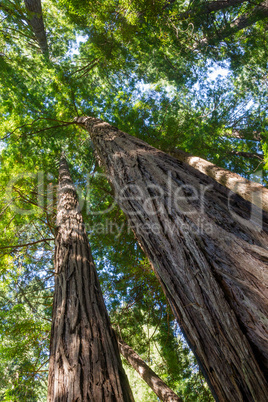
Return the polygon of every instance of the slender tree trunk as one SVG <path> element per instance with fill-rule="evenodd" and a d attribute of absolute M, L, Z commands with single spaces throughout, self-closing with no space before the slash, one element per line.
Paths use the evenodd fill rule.
<path fill-rule="evenodd" d="M 40 47 L 43 54 L 48 57 L 48 47 L 46 34 L 43 20 L 41 0 L 24 0 L 25 5 L 28 15 L 28 21 L 30 26 L 31 26 L 34 33 L 37 41 Z"/>
<path fill-rule="evenodd" d="M 139 374 L 141 377 L 149 386 L 158 397 L 161 401 L 168 402 L 182 402 L 182 399 L 177 396 L 175 392 L 170 389 L 156 374 L 141 358 L 133 349 L 122 340 L 118 339 L 119 349 L 121 353 L 131 365 Z"/>
<path fill-rule="evenodd" d="M 101 162 L 105 167 L 115 192 L 117 201 L 127 216 L 139 242 L 149 258 L 177 319 L 208 380 L 213 393 L 221 401 L 266 401 L 268 393 L 268 389 L 264 374 L 268 366 L 267 335 L 267 274 L 268 215 L 237 195 L 232 195 L 229 199 L 230 192 L 212 179 L 193 168 L 133 137 L 126 134 L 98 119 L 87 117 L 80 117 L 75 121 L 89 131 L 93 144 Z"/>
<path fill-rule="evenodd" d="M 268 212 L 268 189 L 262 186 L 261 184 L 248 180 L 237 174 L 229 171 L 227 169 L 221 168 L 212 163 L 205 160 L 199 157 L 194 156 L 178 149 L 173 149 L 168 151 L 169 154 L 175 157 L 181 161 L 186 163 L 215 180 L 219 183 L 225 186 L 246 200 L 260 207 L 264 210 Z"/>
<path fill-rule="evenodd" d="M 53 310 L 53 320 L 51 336 L 48 390 L 48 402 L 100 401 L 111 402 L 133 401 L 132 393 L 121 363 L 116 336 L 111 327 L 101 291 L 78 203 L 76 192 L 70 176 L 65 158 L 63 156 L 60 161 L 59 178 L 59 197 L 57 217 L 57 231 L 55 255 L 55 288 Z"/>
<path fill-rule="evenodd" d="M 214 45 L 235 34 L 241 30 L 251 26 L 257 22 L 263 20 L 267 19 L 268 15 L 268 8 L 266 2 L 263 2 L 259 4 L 252 10 L 247 14 L 243 14 L 230 23 L 226 25 L 226 27 L 219 31 L 215 34 L 204 39 L 200 41 L 199 46 L 210 45 Z"/>

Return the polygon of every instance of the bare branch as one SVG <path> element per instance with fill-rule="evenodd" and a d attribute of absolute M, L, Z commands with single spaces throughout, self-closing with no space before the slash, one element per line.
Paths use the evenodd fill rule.
<path fill-rule="evenodd" d="M 11 248 L 15 249 L 19 248 L 26 247 L 37 244 L 38 243 L 40 243 L 49 241 L 53 241 L 56 239 L 52 238 L 49 238 L 45 239 L 41 239 L 33 242 L 22 244 L 15 245 L 3 246 L 0 247 L 0 250 L 5 249 Z"/>
<path fill-rule="evenodd" d="M 182 402 L 182 399 L 171 390 L 164 381 L 160 379 L 157 375 L 141 358 L 133 349 L 122 340 L 118 339 L 118 343 L 120 352 L 126 359 L 134 369 L 138 372 L 141 377 L 150 387 L 153 391 L 159 398 L 161 401 L 172 402 Z"/>

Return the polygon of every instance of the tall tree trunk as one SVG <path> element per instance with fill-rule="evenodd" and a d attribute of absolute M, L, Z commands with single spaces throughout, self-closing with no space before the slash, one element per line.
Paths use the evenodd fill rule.
<path fill-rule="evenodd" d="M 133 349 L 122 340 L 118 339 L 119 349 L 121 353 L 131 365 L 139 374 L 141 377 L 149 386 L 158 397 L 161 401 L 168 402 L 182 402 L 182 399 L 173 391 L 166 385 L 164 381 L 160 379 L 157 375 L 141 358 Z"/>
<path fill-rule="evenodd" d="M 225 186 L 246 200 L 251 202 L 264 210 L 268 212 L 268 189 L 264 187 L 260 184 L 246 179 L 239 175 L 235 173 L 231 172 L 226 169 L 218 167 L 218 166 L 199 157 L 194 156 L 178 149 L 172 149 L 167 151 L 171 155 L 177 158 L 182 162 L 186 163 L 215 180 L 219 183 Z"/>
<path fill-rule="evenodd" d="M 48 57 L 48 47 L 46 34 L 43 20 L 41 0 L 24 0 L 26 11 L 27 9 L 28 19 L 29 25 L 31 26 L 34 33 L 37 41 L 43 54 L 47 57 Z"/>
<path fill-rule="evenodd" d="M 111 327 L 106 308 L 103 299 L 88 241 L 79 207 L 77 195 L 64 156 L 60 160 L 59 177 L 59 196 L 57 216 L 57 231 L 55 255 L 55 288 L 53 310 L 53 319 L 51 335 L 48 392 L 48 402 L 101 401 L 134 401 L 128 382 L 121 363 L 116 336 Z"/>
<path fill-rule="evenodd" d="M 105 167 L 115 192 L 117 201 L 127 216 L 139 242 L 149 258 L 177 319 L 208 380 L 213 393 L 221 401 L 265 401 L 268 394 L 268 387 L 263 373 L 268 366 L 267 335 L 267 273 L 268 216 L 237 195 L 233 195 L 230 201 L 228 189 L 193 168 L 96 118 L 80 117 L 75 121 L 89 131 L 94 146 L 101 162 Z M 250 217 L 251 208 L 254 213 Z"/>

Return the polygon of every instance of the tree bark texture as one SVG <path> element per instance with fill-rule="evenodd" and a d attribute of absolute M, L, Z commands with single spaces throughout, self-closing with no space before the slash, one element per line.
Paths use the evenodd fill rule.
<path fill-rule="evenodd" d="M 268 189 L 264 187 L 260 184 L 246 179 L 239 175 L 235 173 L 231 172 L 226 169 L 218 167 L 218 166 L 199 157 L 194 156 L 178 149 L 173 149 L 168 151 L 169 154 L 177 158 L 182 162 L 186 163 L 215 180 L 243 198 L 259 207 L 268 212 Z"/>
<path fill-rule="evenodd" d="M 118 339 L 119 348 L 120 352 L 126 359 L 130 364 L 138 373 L 141 377 L 149 386 L 158 397 L 161 401 L 168 402 L 182 402 L 182 399 L 171 390 L 164 381 L 161 380 L 157 375 L 141 358 L 133 349 L 122 340 Z"/>
<path fill-rule="evenodd" d="M 63 156 L 60 161 L 59 178 L 59 198 L 57 216 L 57 230 L 55 254 L 55 291 L 54 296 L 52 329 L 51 334 L 48 391 L 48 402 L 61 402 L 88 401 L 92 402 L 107 401 L 134 401 L 120 358 L 116 336 L 112 329 L 102 295 L 88 241 L 79 207 L 77 195 L 68 170 L 66 161 Z"/>
<path fill-rule="evenodd" d="M 24 0 L 24 1 L 28 16 L 28 21 L 30 26 L 31 26 L 34 33 L 37 41 L 43 54 L 48 57 L 48 47 L 46 34 L 43 19 L 41 0 Z"/>
<path fill-rule="evenodd" d="M 266 401 L 268 393 L 268 389 L 264 374 L 268 367 L 267 334 L 267 304 L 268 218 L 267 214 L 192 167 L 150 146 L 144 142 L 123 132 L 96 118 L 80 117 L 75 121 L 89 131 L 95 149 L 113 187 L 117 201 L 126 215 L 141 246 L 149 258 L 177 319 L 203 371 L 216 398 L 220 401 Z"/>

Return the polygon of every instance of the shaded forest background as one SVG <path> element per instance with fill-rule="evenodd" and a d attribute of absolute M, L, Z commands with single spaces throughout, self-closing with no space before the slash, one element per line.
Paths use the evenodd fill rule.
<path fill-rule="evenodd" d="M 264 2 L 235 0 L 223 1 L 125 1 L 109 1 L 43 0 L 42 5 L 45 37 L 36 36 L 32 12 L 27 1 L 2 0 L 0 6 L 0 52 L 1 174 L 0 305 L 0 401 L 45 401 L 53 289 L 53 261 L 58 163 L 61 151 L 65 151 L 74 181 L 79 191 L 85 221 L 105 300 L 114 328 L 175 391 L 187 401 L 209 401 L 213 399 L 193 356 L 190 352 L 147 260 L 128 227 L 124 215 L 114 203 L 112 191 L 96 159 L 88 135 L 72 121 L 76 116 L 87 115 L 98 117 L 166 152 L 181 149 L 267 186 L 267 32 L 268 8 Z M 139 401 L 158 400 L 125 363 L 135 397 Z"/>

